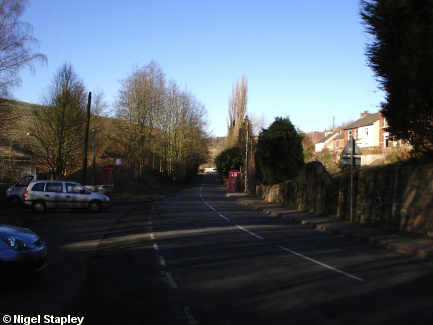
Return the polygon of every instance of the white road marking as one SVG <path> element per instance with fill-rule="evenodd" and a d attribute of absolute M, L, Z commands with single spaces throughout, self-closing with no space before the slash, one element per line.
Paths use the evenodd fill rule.
<path fill-rule="evenodd" d="M 157 257 L 159 260 L 160 266 L 165 267 L 167 266 L 166 262 L 163 256 L 161 256 L 157 255 Z"/>
<path fill-rule="evenodd" d="M 189 307 L 190 306 L 185 306 L 183 310 L 186 315 L 187 319 L 189 323 L 189 324 L 194 325 L 198 324 L 197 323 L 197 322 L 191 313 L 191 311 Z"/>
<path fill-rule="evenodd" d="M 358 281 L 366 281 L 363 279 L 358 277 L 338 269 L 318 261 L 301 254 L 289 249 L 282 246 L 279 246 L 279 248 L 305 259 L 309 261 L 317 264 L 324 267 L 354 279 Z"/>
<path fill-rule="evenodd" d="M 358 277 L 338 269 L 318 261 L 306 256 L 291 250 L 282 246 L 279 246 L 279 248 L 305 259 L 319 265 L 349 277 L 354 279 L 358 281 L 366 281 L 363 279 Z M 264 239 L 264 238 L 238 225 L 235 226 L 238 227 L 238 228 L 262 240 Z M 203 188 L 204 184 L 204 182 L 200 189 L 199 194 L 201 198 L 213 211 L 218 212 L 218 211 L 211 206 L 209 204 L 203 197 L 201 192 Z M 221 217 L 228 221 L 230 221 L 230 220 L 220 213 L 218 213 Z"/>
<path fill-rule="evenodd" d="M 226 220 L 229 221 L 231 220 L 229 219 L 220 213 L 218 213 L 219 215 L 220 216 Z"/>
<path fill-rule="evenodd" d="M 159 252 L 160 250 L 156 242 L 155 244 L 154 242 L 153 247 L 155 250 L 155 251 Z"/>
<path fill-rule="evenodd" d="M 264 239 L 264 238 L 244 228 L 238 225 L 235 226 L 242 230 L 262 240 Z"/>
<path fill-rule="evenodd" d="M 177 285 L 173 278 L 171 273 L 167 272 L 165 272 L 165 274 L 170 284 L 170 285 L 173 289 L 177 288 Z"/>

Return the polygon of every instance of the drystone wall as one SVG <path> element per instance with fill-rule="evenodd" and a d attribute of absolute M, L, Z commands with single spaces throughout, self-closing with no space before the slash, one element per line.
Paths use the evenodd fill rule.
<path fill-rule="evenodd" d="M 331 177 L 320 162 L 312 162 L 307 164 L 297 178 L 283 183 L 271 186 L 260 185 L 256 187 L 256 195 L 265 200 L 281 204 L 291 209 L 304 211 L 351 220 L 351 206 L 353 207 L 352 214 L 353 221 L 394 231 L 401 231 L 423 235 L 433 236 L 433 164 L 389 166 L 365 170 L 356 170 L 353 175 L 353 200 L 351 200 L 351 185 L 350 172 L 337 179 Z"/>

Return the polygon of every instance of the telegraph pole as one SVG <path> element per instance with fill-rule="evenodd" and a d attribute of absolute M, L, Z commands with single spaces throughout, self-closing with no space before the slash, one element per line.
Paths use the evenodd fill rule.
<path fill-rule="evenodd" d="M 245 178 L 245 193 L 248 193 L 248 146 L 249 128 L 249 121 L 247 121 L 247 125 L 246 140 L 246 161 Z"/>
<path fill-rule="evenodd" d="M 94 185 L 95 181 L 95 166 L 96 148 L 96 130 L 92 130 L 93 134 L 93 152 L 92 169 L 92 185 Z"/>
<path fill-rule="evenodd" d="M 82 176 L 82 184 L 84 185 L 86 184 L 87 172 L 87 152 L 88 144 L 89 130 L 90 116 L 91 96 L 91 92 L 89 92 L 88 97 L 87 109 L 86 124 L 85 132 L 84 147 L 83 163 Z"/>

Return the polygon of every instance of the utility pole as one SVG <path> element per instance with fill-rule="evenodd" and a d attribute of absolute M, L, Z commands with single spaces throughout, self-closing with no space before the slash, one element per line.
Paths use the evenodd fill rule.
<path fill-rule="evenodd" d="M 95 179 L 95 165 L 96 147 L 96 130 L 92 130 L 93 134 L 93 153 L 92 170 L 92 185 L 94 185 Z"/>
<path fill-rule="evenodd" d="M 91 92 L 89 92 L 88 97 L 87 110 L 86 125 L 85 129 L 84 150 L 83 158 L 82 179 L 82 184 L 84 185 L 86 184 L 87 174 L 87 154 L 88 142 L 89 132 L 90 116 L 91 96 Z"/>
<path fill-rule="evenodd" d="M 354 160 L 355 142 L 351 134 L 350 138 L 351 144 L 351 158 L 350 169 L 351 179 L 350 196 L 351 194 L 350 203 L 350 221 L 353 222 L 353 174 Z"/>
<path fill-rule="evenodd" d="M 249 119 L 247 122 L 246 143 L 246 161 L 245 178 L 245 193 L 248 193 L 248 147 L 249 129 Z"/>
<path fill-rule="evenodd" d="M 335 110 L 333 110 L 333 129 L 335 129 Z"/>

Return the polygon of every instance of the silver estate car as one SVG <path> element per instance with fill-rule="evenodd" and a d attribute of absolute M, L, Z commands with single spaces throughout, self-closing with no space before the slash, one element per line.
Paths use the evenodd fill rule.
<path fill-rule="evenodd" d="M 110 198 L 106 195 L 90 191 L 90 190 L 78 183 L 72 181 L 54 180 L 37 180 L 31 182 L 27 188 L 24 198 L 24 202 L 26 206 L 31 206 L 35 213 L 41 213 L 48 209 L 88 209 L 94 212 L 99 212 L 103 209 L 108 209 L 111 204 Z"/>
<path fill-rule="evenodd" d="M 42 272 L 46 265 L 46 260 L 47 248 L 45 242 L 37 235 L 29 229 L 4 224 L 0 224 L 0 274 L 16 275 L 25 274 L 36 274 Z M 1 279 L 3 282 L 5 279 Z"/>

